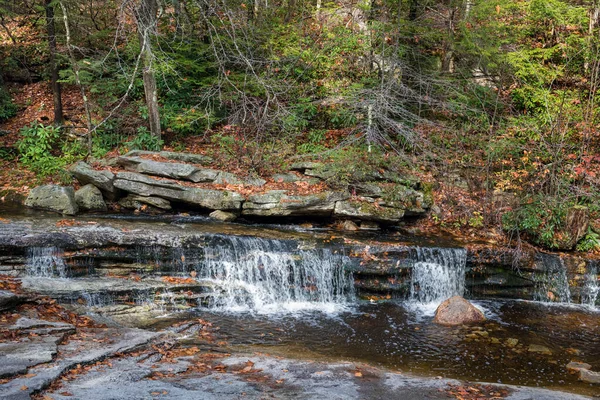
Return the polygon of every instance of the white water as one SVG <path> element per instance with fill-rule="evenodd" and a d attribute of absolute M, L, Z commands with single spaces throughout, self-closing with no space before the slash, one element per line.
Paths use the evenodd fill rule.
<path fill-rule="evenodd" d="M 289 242 L 252 237 L 230 237 L 218 237 L 218 242 L 205 248 L 205 262 L 198 268 L 199 278 L 211 281 L 218 285 L 211 302 L 211 308 L 233 312 L 251 312 L 260 314 L 295 313 L 302 311 L 321 311 L 327 313 L 334 313 L 346 309 L 354 298 L 352 278 L 344 274 L 343 266 L 346 258 L 327 249 L 300 250 L 295 242 Z"/>
<path fill-rule="evenodd" d="M 589 269 L 585 276 L 585 280 L 584 285 L 582 290 L 582 294 L 581 303 L 588 306 L 592 308 L 596 308 L 596 306 L 600 292 L 600 285 L 598 279 L 598 266 L 595 264 L 590 265 Z"/>
<path fill-rule="evenodd" d="M 63 259 L 61 250 L 55 247 L 33 247 L 28 249 L 27 254 L 27 275 L 34 277 L 42 277 L 49 278 L 56 277 L 63 278 L 67 277 L 67 266 Z"/>
<path fill-rule="evenodd" d="M 412 270 L 411 289 L 408 307 L 416 309 L 426 315 L 433 315 L 441 302 L 455 295 L 464 295 L 465 287 L 466 249 L 458 248 L 416 248 L 413 255 L 414 262 Z"/>
<path fill-rule="evenodd" d="M 540 257 L 538 262 L 544 271 L 535 275 L 534 279 L 536 282 L 536 291 L 534 294 L 534 300 L 545 302 L 571 303 L 571 296 L 566 269 L 564 262 L 560 257 L 556 255 L 540 253 Z"/>

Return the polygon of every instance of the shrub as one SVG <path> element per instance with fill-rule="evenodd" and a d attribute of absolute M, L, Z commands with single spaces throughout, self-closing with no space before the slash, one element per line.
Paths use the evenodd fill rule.
<path fill-rule="evenodd" d="M 146 127 L 142 126 L 137 129 L 137 135 L 130 141 L 125 143 L 126 147 L 132 150 L 142 150 L 159 151 L 163 146 L 163 141 L 157 137 L 151 134 L 151 133 Z"/>
<path fill-rule="evenodd" d="M 15 115 L 17 110 L 17 106 L 13 103 L 10 95 L 4 88 L 0 87 L 0 121 L 5 120 Z"/>
<path fill-rule="evenodd" d="M 33 123 L 28 127 L 21 129 L 22 138 L 17 144 L 17 148 L 20 154 L 19 158 L 22 163 L 29 168 L 39 176 L 44 177 L 51 175 L 60 173 L 65 166 L 83 157 L 85 153 L 85 146 L 78 140 L 64 140 L 61 136 L 61 130 L 53 126 L 48 126 L 38 123 Z"/>

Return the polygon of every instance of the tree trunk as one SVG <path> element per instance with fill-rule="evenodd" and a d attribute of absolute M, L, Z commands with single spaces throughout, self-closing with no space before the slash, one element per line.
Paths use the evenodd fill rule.
<path fill-rule="evenodd" d="M 153 54 L 151 44 L 151 35 L 155 32 L 157 19 L 158 7 L 158 2 L 155 0 L 142 0 L 136 14 L 136 20 L 138 28 L 138 33 L 144 62 L 143 81 L 146 103 L 148 110 L 149 125 L 151 134 L 159 140 L 161 136 L 161 131 L 156 79 L 153 67 Z"/>
<path fill-rule="evenodd" d="M 418 15 L 419 1 L 417 0 L 410 0 L 409 11 L 408 17 L 409 21 L 414 21 L 417 19 Z"/>
<path fill-rule="evenodd" d="M 56 46 L 55 23 L 54 19 L 55 17 L 54 7 L 52 4 L 52 0 L 45 0 L 46 27 L 48 39 L 49 51 L 49 64 L 51 79 L 51 83 L 53 95 L 54 111 L 54 125 L 59 126 L 63 123 L 63 113 L 61 93 L 61 86 L 59 82 L 59 69 L 56 60 Z"/>
<path fill-rule="evenodd" d="M 76 80 L 77 86 L 79 87 L 84 105 L 86 115 L 87 129 L 87 144 L 88 156 L 90 156 L 92 152 L 92 136 L 94 129 L 91 114 L 89 103 L 86 94 L 85 89 L 81 81 L 79 65 L 73 51 L 71 44 L 70 26 L 69 23 L 67 10 L 63 2 L 59 1 L 60 6 L 63 13 L 63 19 L 66 37 L 66 44 L 70 60 Z"/>
<path fill-rule="evenodd" d="M 588 48 L 589 46 L 591 52 L 593 52 L 593 48 L 592 44 L 594 43 L 594 30 L 597 26 L 600 19 L 600 4 L 598 1 L 594 1 L 591 6 L 589 13 L 589 18 L 588 35 L 587 39 L 588 43 Z M 590 68 L 590 64 L 587 59 L 584 64 L 584 71 L 588 74 Z"/>

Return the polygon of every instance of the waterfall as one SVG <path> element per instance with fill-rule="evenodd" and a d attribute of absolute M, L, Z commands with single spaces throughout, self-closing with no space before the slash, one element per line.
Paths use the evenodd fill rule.
<path fill-rule="evenodd" d="M 443 301 L 455 295 L 463 295 L 465 289 L 466 249 L 460 248 L 415 248 L 412 255 L 413 262 L 410 297 L 410 302 L 429 306 L 427 307 L 435 309 Z"/>
<path fill-rule="evenodd" d="M 212 242 L 204 248 L 205 255 L 203 264 L 198 267 L 199 278 L 212 281 L 218 286 L 210 303 L 212 308 L 233 311 L 248 311 L 260 313 L 271 313 L 284 311 L 319 310 L 331 313 L 343 308 L 353 299 L 353 285 L 352 278 L 343 272 L 346 258 L 340 254 L 336 254 L 329 249 L 300 249 L 295 241 L 272 240 L 254 237 L 216 236 Z"/>
<path fill-rule="evenodd" d="M 571 303 L 571 295 L 565 266 L 561 257 L 551 254 L 539 253 L 537 261 L 540 265 L 543 272 L 540 274 L 535 274 L 533 277 L 536 283 L 536 290 L 534 294 L 534 301 L 550 302 Z"/>
<path fill-rule="evenodd" d="M 28 249 L 27 254 L 27 275 L 34 277 L 44 277 L 48 278 L 55 277 L 63 278 L 67 277 L 67 266 L 63 259 L 61 250 L 55 247 L 33 247 Z"/>
<path fill-rule="evenodd" d="M 598 265 L 594 262 L 589 265 L 589 268 L 587 274 L 586 272 L 584 284 L 582 291 L 581 303 L 590 307 L 595 308 L 599 293 L 600 293 L 600 285 L 598 281 Z"/>

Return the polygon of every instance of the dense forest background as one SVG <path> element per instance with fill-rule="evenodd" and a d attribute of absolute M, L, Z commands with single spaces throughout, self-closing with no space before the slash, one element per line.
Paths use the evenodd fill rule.
<path fill-rule="evenodd" d="M 436 194 L 436 207 L 428 222 L 436 226 L 466 232 L 500 229 L 512 240 L 522 238 L 551 249 L 573 248 L 567 229 L 576 210 L 588 212 L 592 222 L 576 249 L 590 252 L 600 245 L 600 237 L 594 230 L 600 215 L 599 106 L 595 98 L 600 80 L 600 2 L 596 0 L 398 0 L 330 1 L 107 0 L 0 0 L 0 114 L 2 174 L 6 188 L 31 185 L 39 180 L 69 181 L 65 167 L 78 159 L 98 160 L 117 151 L 168 148 L 175 150 L 209 153 L 223 166 L 252 175 L 271 173 L 296 160 L 327 160 L 335 172 L 331 180 L 337 184 L 349 183 L 358 171 L 387 170 L 430 184 Z"/>

